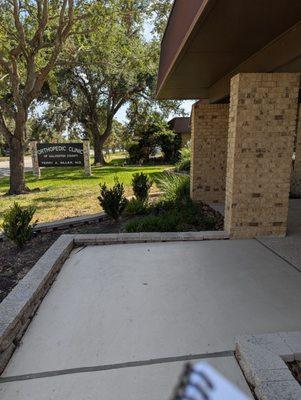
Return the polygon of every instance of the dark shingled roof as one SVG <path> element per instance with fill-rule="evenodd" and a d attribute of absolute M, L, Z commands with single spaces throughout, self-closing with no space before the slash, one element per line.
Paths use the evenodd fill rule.
<path fill-rule="evenodd" d="M 180 134 L 183 133 L 188 133 L 191 131 L 190 124 L 190 117 L 175 117 L 169 121 L 170 128 L 175 132 Z"/>

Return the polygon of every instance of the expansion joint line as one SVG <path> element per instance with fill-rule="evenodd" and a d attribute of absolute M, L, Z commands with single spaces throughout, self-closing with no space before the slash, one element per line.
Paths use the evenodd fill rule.
<path fill-rule="evenodd" d="M 0 384 L 11 382 L 22 381 L 66 375 L 84 373 L 102 371 L 114 370 L 128 368 L 139 367 L 163 364 L 185 361 L 191 361 L 196 360 L 213 358 L 230 357 L 234 356 L 234 351 L 230 350 L 228 351 L 224 351 L 211 353 L 193 354 L 189 354 L 181 356 L 170 357 L 128 362 L 112 364 L 108 364 L 88 367 L 75 368 L 42 372 L 38 373 L 34 373 L 14 376 L 4 377 L 0 377 Z"/>

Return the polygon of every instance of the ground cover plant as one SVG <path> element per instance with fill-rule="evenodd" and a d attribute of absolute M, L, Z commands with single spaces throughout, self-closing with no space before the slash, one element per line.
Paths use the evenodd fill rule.
<path fill-rule="evenodd" d="M 223 219 L 221 215 L 207 205 L 205 204 L 199 204 L 187 203 L 183 206 L 179 206 L 172 202 L 163 202 L 159 205 L 149 206 L 146 210 L 147 215 L 142 217 L 136 214 L 136 217 L 131 219 L 124 224 L 123 230 L 126 232 L 174 232 L 220 230 L 223 228 Z"/>

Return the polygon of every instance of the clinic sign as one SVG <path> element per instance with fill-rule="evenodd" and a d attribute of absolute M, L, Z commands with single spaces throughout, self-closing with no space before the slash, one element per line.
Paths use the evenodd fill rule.
<path fill-rule="evenodd" d="M 84 154 L 83 143 L 66 143 L 48 144 L 37 143 L 37 151 L 38 161 L 39 167 L 69 167 L 84 166 Z"/>
<path fill-rule="evenodd" d="M 40 168 L 51 167 L 84 167 L 86 175 L 91 175 L 90 156 L 90 145 L 88 140 L 84 140 L 83 142 L 75 143 L 45 143 L 31 142 L 32 159 L 34 175 L 40 178 L 41 174 Z"/>

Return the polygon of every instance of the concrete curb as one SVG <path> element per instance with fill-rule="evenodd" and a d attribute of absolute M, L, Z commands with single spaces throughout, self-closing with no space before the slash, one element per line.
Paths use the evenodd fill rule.
<path fill-rule="evenodd" d="M 294 400 L 301 399 L 301 387 L 293 376 L 285 362 L 301 361 L 301 331 L 299 332 L 282 332 L 278 333 L 249 336 L 241 336 L 236 339 L 236 356 L 248 382 L 253 387 L 258 400 Z"/>
<path fill-rule="evenodd" d="M 73 248 L 73 238 L 63 234 L 46 252 L 35 265 L 7 296 L 0 305 L 0 373 L 3 371 L 10 357 L 28 326 L 31 320 L 59 271 Z"/>
<path fill-rule="evenodd" d="M 61 220 L 57 220 L 50 222 L 41 223 L 37 223 L 37 224 L 34 230 L 35 233 L 45 233 L 60 230 L 67 228 L 71 228 L 77 226 L 86 225 L 95 222 L 102 222 L 108 218 L 104 211 L 99 213 L 84 216 L 68 218 Z M 0 240 L 6 240 L 4 233 L 0 233 Z"/>
<path fill-rule="evenodd" d="M 191 241 L 218 240 L 229 239 L 228 235 L 222 231 L 201 232 L 139 233 L 103 234 L 73 234 L 61 235 L 56 241 L 45 253 L 27 274 L 15 287 L 2 302 L 0 305 L 0 374 L 3 372 L 11 356 L 26 330 L 39 306 L 65 262 L 74 247 L 89 245 L 101 245 L 135 243 L 158 242 Z"/>
<path fill-rule="evenodd" d="M 95 222 L 100 222 L 106 219 L 108 217 L 107 216 L 104 211 L 100 213 L 98 213 L 85 216 L 68 218 L 63 220 L 59 220 L 47 223 L 38 223 L 36 226 L 34 231 L 44 233 L 67 228 L 71 228 L 77 226 L 83 225 Z"/>
<path fill-rule="evenodd" d="M 191 241 L 216 240 L 225 240 L 230 238 L 224 231 L 205 231 L 203 232 L 168 232 L 164 233 L 160 232 L 127 233 L 111 234 L 82 234 L 74 235 L 74 244 L 78 246 L 83 245 L 115 244 L 126 243 L 134 243 L 157 242 Z"/>

